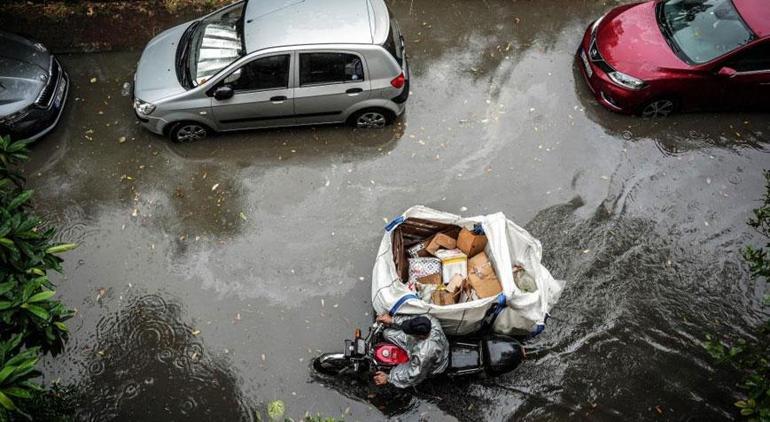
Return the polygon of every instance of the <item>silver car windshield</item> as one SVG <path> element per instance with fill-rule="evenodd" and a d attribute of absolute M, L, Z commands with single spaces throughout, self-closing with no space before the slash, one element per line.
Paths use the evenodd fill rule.
<path fill-rule="evenodd" d="M 193 85 L 200 85 L 244 54 L 242 39 L 242 19 L 244 4 L 240 3 L 224 9 L 202 20 L 196 28 L 190 42 L 192 47 L 188 67 Z"/>

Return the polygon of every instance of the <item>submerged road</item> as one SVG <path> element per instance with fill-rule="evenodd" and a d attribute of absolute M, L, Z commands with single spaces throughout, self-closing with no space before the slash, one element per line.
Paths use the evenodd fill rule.
<path fill-rule="evenodd" d="M 744 335 L 763 318 L 760 289 L 750 283 L 739 253 L 744 243 L 758 241 L 745 222 L 764 191 L 761 170 L 769 166 L 770 117 L 766 114 L 688 114 L 655 121 L 612 114 L 596 104 L 576 69 L 572 56 L 587 24 L 609 8 L 598 1 L 390 1 L 407 39 L 414 82 L 406 114 L 394 127 L 371 132 L 332 127 L 268 130 L 218 136 L 196 144 L 175 145 L 140 128 L 120 87 L 131 79 L 139 52 L 71 55 L 61 57 L 73 80 L 70 101 L 59 129 L 35 144 L 27 171 L 39 211 L 61 229 L 60 240 L 79 242 L 81 247 L 66 255 L 64 276 L 58 280 L 60 300 L 78 309 L 67 351 L 61 358 L 46 360 L 44 382 L 77 386 L 81 420 L 251 420 L 267 401 L 282 399 L 291 417 L 320 413 L 352 420 L 420 420 L 599 419 L 713 419 L 731 417 L 737 392 L 732 373 L 714 365 L 699 343 L 709 333 Z M 533 344 L 547 350 L 512 373 L 496 379 L 427 384 L 401 394 L 314 377 L 308 363 L 321 351 L 339 350 L 357 326 L 365 327 L 372 319 L 369 301 L 371 269 L 385 222 L 415 203 L 469 216 L 501 211 L 543 241 L 544 264 L 567 285 L 545 332 Z"/>

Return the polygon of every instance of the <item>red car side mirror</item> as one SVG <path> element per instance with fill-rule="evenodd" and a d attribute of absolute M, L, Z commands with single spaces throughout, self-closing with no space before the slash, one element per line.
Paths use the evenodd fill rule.
<path fill-rule="evenodd" d="M 737 71 L 733 68 L 725 66 L 725 67 L 720 68 L 718 72 L 717 73 L 718 76 L 723 77 L 730 78 L 734 77 L 737 73 Z"/>

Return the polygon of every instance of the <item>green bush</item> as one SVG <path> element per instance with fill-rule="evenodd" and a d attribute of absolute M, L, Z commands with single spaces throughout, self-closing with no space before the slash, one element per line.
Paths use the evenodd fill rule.
<path fill-rule="evenodd" d="M 33 191 L 24 189 L 24 180 L 17 167 L 28 159 L 27 143 L 23 141 L 12 142 L 9 138 L 0 137 L 0 365 L 0 421 L 7 419 L 9 411 L 23 413 L 15 401 L 29 399 L 41 388 L 30 380 L 40 374 L 34 369 L 41 355 L 46 352 L 57 353 L 63 346 L 68 334 L 64 321 L 72 317 L 73 312 L 54 299 L 54 286 L 46 275 L 49 270 L 61 271 L 61 259 L 56 255 L 74 248 L 75 244 L 55 244 L 52 240 L 56 230 L 45 226 L 41 219 L 32 214 L 29 203 Z"/>
<path fill-rule="evenodd" d="M 707 340 L 704 345 L 711 356 L 721 362 L 730 362 L 741 373 L 743 380 L 740 386 L 745 392 L 745 397 L 734 404 L 742 415 L 753 421 L 770 422 L 770 320 L 758 328 L 754 341 L 749 342 L 740 338 L 732 344 L 727 344 L 723 341 L 707 336 Z M 770 171 L 764 171 L 766 182 L 766 192 L 761 206 L 753 211 L 753 217 L 749 219 L 748 225 L 757 230 L 766 241 L 766 245 L 757 247 L 747 246 L 744 250 L 743 255 L 748 264 L 753 277 L 766 283 L 770 281 Z M 770 304 L 770 294 L 764 298 L 764 304 Z"/>

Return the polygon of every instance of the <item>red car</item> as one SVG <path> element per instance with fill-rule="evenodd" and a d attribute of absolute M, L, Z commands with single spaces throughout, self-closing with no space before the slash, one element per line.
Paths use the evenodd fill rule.
<path fill-rule="evenodd" d="M 770 109 L 770 0 L 655 0 L 615 8 L 589 26 L 576 55 L 580 69 L 597 99 L 602 105 L 614 111 L 651 117 L 664 117 L 676 111 L 703 109 Z"/>

